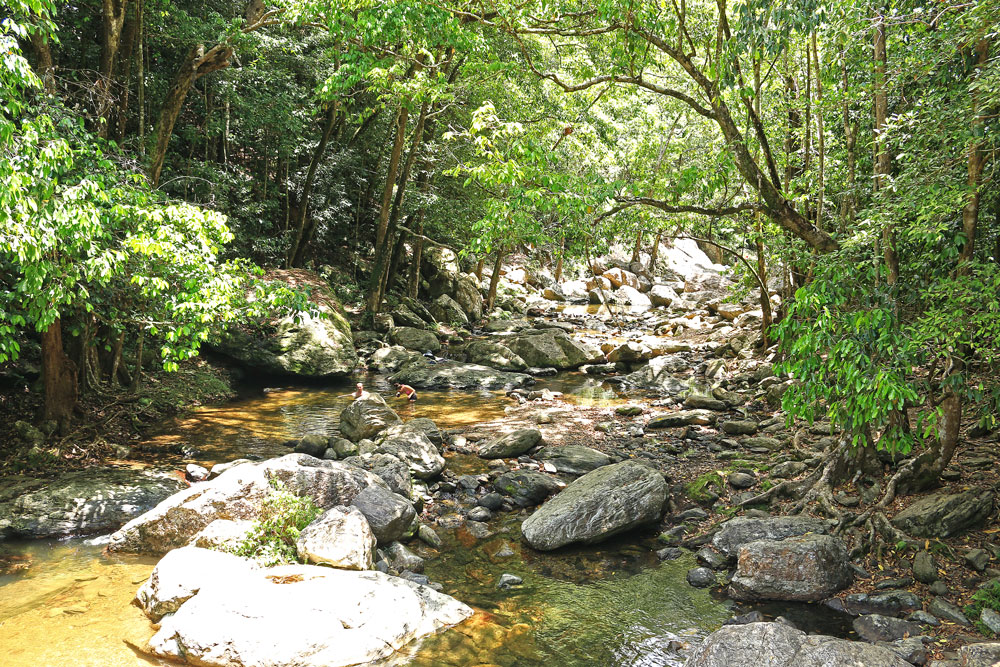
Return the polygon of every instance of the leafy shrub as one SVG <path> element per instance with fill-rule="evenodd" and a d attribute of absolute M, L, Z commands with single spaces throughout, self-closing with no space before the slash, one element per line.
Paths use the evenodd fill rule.
<path fill-rule="evenodd" d="M 288 490 L 280 480 L 272 479 L 270 483 L 272 489 L 262 503 L 261 512 L 246 538 L 233 552 L 237 555 L 252 558 L 267 566 L 296 562 L 297 558 L 296 542 L 301 531 L 319 515 L 321 511 L 310 498 L 297 496 Z"/>
<path fill-rule="evenodd" d="M 978 630 L 984 635 L 989 637 L 995 635 L 979 618 L 983 610 L 987 608 L 1000 612 L 1000 580 L 994 580 L 988 585 L 981 588 L 972 595 L 970 604 L 966 605 L 964 610 L 966 614 L 975 624 Z"/>

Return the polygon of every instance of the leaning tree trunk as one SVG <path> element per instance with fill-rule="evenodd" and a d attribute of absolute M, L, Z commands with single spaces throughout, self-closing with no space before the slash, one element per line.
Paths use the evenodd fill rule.
<path fill-rule="evenodd" d="M 876 153 L 874 186 L 876 191 L 883 191 L 887 186 L 887 180 L 891 170 L 891 158 L 885 136 L 888 112 L 888 103 L 886 73 L 887 67 L 886 24 L 884 15 L 879 9 L 876 14 L 874 45 L 875 73 L 875 91 L 874 98 Z M 887 224 L 883 230 L 882 238 L 883 254 L 887 270 L 887 282 L 890 286 L 897 284 L 899 273 L 899 264 L 894 229 L 891 224 Z"/>
<path fill-rule="evenodd" d="M 486 313 L 492 312 L 495 303 L 501 268 L 504 253 L 502 248 L 498 248 L 496 252 L 496 257 L 491 277 L 487 300 Z"/>
<path fill-rule="evenodd" d="M 62 339 L 61 320 L 57 319 L 41 334 L 42 369 L 44 388 L 44 401 L 43 414 L 45 420 L 54 420 L 58 425 L 61 432 L 65 432 L 72 418 L 72 413 L 78 399 L 77 373 L 75 364 L 64 352 Z"/>
<path fill-rule="evenodd" d="M 311 227 L 309 223 L 308 206 L 318 167 L 335 126 L 338 105 L 335 104 L 329 111 L 327 120 L 319 143 L 313 155 L 308 168 L 299 205 L 299 217 L 296 235 L 289 250 L 285 268 L 300 267 L 311 232 Z"/>
<path fill-rule="evenodd" d="M 206 74 L 228 67 L 233 53 L 233 48 L 225 44 L 219 44 L 206 52 L 203 44 L 199 44 L 191 50 L 178 70 L 168 91 L 155 130 L 155 140 L 149 168 L 150 179 L 153 187 L 158 185 L 167 149 L 174 125 L 182 109 L 186 96 L 197 79 Z"/>

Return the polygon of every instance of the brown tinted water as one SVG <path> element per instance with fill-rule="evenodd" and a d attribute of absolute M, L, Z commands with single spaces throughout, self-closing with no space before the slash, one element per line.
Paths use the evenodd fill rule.
<path fill-rule="evenodd" d="M 694 565 L 691 557 L 659 565 L 652 553 L 656 543 L 645 536 L 637 543 L 634 537 L 598 547 L 542 555 L 521 543 L 519 525 L 524 516 L 506 515 L 491 522 L 492 538 L 477 542 L 467 531 L 439 529 L 447 546 L 439 553 L 417 546 L 427 560 L 427 574 L 448 592 L 479 610 L 473 620 L 408 647 L 394 662 L 424 667 L 490 664 L 506 667 L 561 665 L 572 667 L 674 665 L 684 661 L 673 642 L 695 641 L 731 614 L 728 605 L 686 585 L 685 572 Z M 132 649 L 151 637 L 154 628 L 130 602 L 138 586 L 149 576 L 154 559 L 102 555 L 100 541 L 75 540 L 0 543 L 0 568 L 7 564 L 8 574 L 0 575 L 0 664 L 7 666 L 77 665 L 122 666 L 160 664 Z M 207 464 L 245 456 L 266 457 L 288 453 L 284 441 L 314 432 L 333 434 L 341 411 L 351 400 L 349 385 L 326 387 L 290 387 L 259 391 L 226 405 L 204 408 L 164 426 L 149 442 L 164 447 L 182 444 L 199 450 L 192 459 Z M 431 417 L 443 428 L 464 426 L 499 418 L 510 401 L 500 392 L 421 391 L 415 404 L 392 398 L 390 386 L 368 377 L 366 387 L 381 391 L 404 418 Z M 585 405 L 625 400 L 610 386 L 581 374 L 566 374 L 538 383 Z M 454 455 L 449 465 L 460 474 L 478 473 L 486 468 L 477 457 Z M 525 584 L 510 591 L 498 591 L 496 583 L 503 572 L 522 576 Z"/>

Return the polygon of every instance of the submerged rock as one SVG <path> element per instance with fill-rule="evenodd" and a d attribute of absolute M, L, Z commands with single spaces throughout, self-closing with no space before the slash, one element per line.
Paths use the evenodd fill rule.
<path fill-rule="evenodd" d="M 359 572 L 304 565 L 258 568 L 246 560 L 232 556 L 211 571 L 218 576 L 206 576 L 206 564 L 228 555 L 192 548 L 174 551 L 158 563 L 150 580 L 157 584 L 144 586 L 136 600 L 151 617 L 161 616 L 165 608 L 176 607 L 176 612 L 160 618 L 160 628 L 149 643 L 149 651 L 156 656 L 205 666 L 342 667 L 382 660 L 412 640 L 457 623 L 473 615 L 469 607 L 426 586 L 378 572 Z M 179 560 L 175 553 L 192 550 Z M 170 594 L 183 589 L 184 596 Z"/>
<path fill-rule="evenodd" d="M 512 498 L 515 503 L 522 507 L 529 507 L 541 503 L 550 495 L 559 491 L 561 487 L 560 483 L 554 478 L 543 473 L 529 470 L 517 470 L 505 473 L 496 479 L 494 486 L 497 491 Z"/>
<path fill-rule="evenodd" d="M 574 543 L 595 543 L 644 524 L 656 521 L 661 515 L 668 488 L 661 474 L 650 468 L 632 461 L 620 463 L 601 467 L 577 479 L 539 509 L 522 524 L 522 533 L 531 546 L 540 550 L 550 550 Z"/>
<path fill-rule="evenodd" d="M 724 626 L 710 635 L 691 655 L 685 663 L 686 667 L 729 667 L 752 664 L 762 667 L 850 666 L 862 667 L 910 667 L 908 663 L 886 648 L 822 635 L 809 635 L 782 623 L 769 622 Z"/>
<path fill-rule="evenodd" d="M 167 471 L 138 470 L 123 468 L 108 468 L 66 472 L 51 480 L 25 480 L 21 478 L 5 478 L 0 486 L 0 537 L 42 537 L 100 533 L 118 529 L 130 519 L 150 509 L 166 498 L 189 485 L 178 475 Z"/>

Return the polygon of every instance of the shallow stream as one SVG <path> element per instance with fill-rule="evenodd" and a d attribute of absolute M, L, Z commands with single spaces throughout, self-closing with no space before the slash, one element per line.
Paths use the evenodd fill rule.
<path fill-rule="evenodd" d="M 425 667 L 470 665 L 591 667 L 682 665 L 684 644 L 700 640 L 733 613 L 733 604 L 687 585 L 684 574 L 695 564 L 692 556 L 659 564 L 653 534 L 634 535 L 595 547 L 544 554 L 529 549 L 520 539 L 518 514 L 502 514 L 489 524 L 494 537 L 478 541 L 462 529 L 438 529 L 446 544 L 438 554 L 420 545 L 417 552 L 428 557 L 426 574 L 449 593 L 478 609 L 473 620 L 410 646 L 391 663 Z M 155 558 L 103 555 L 99 540 L 0 542 L 0 562 L 15 563 L 14 572 L 0 576 L 0 644 L 4 666 L 91 665 L 106 667 L 161 664 L 132 649 L 152 636 L 152 626 L 130 601 L 155 564 Z M 241 457 L 266 458 L 289 452 L 283 442 L 313 432 L 334 433 L 340 412 L 351 400 L 351 386 L 345 385 L 261 389 L 223 406 L 205 407 L 164 427 L 145 444 L 151 451 L 188 450 L 186 459 L 174 454 L 172 464 L 195 461 L 205 465 Z M 430 416 L 443 430 L 499 419 L 511 401 L 499 392 L 421 391 L 418 402 L 388 399 L 404 420 Z M 568 373 L 540 382 L 538 386 L 564 392 L 571 404 L 609 406 L 626 400 L 612 387 L 585 375 Z M 455 456 L 449 466 L 461 475 L 486 469 L 477 457 Z M 497 590 L 496 583 L 504 572 L 522 576 L 524 584 L 511 590 Z M 388 383 L 368 376 L 365 386 L 392 397 Z"/>

